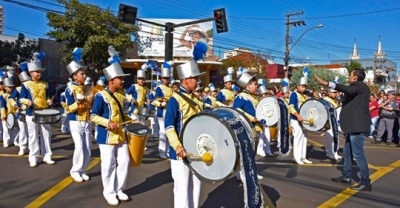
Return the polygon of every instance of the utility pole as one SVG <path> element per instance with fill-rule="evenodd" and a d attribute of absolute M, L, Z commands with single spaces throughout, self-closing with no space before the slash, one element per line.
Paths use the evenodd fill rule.
<path fill-rule="evenodd" d="M 286 27 L 285 46 L 285 55 L 284 62 L 285 78 L 288 78 L 289 72 L 289 62 L 290 58 L 289 55 L 290 51 L 289 47 L 290 37 L 290 26 L 306 26 L 305 21 L 296 21 L 290 22 L 290 17 L 293 16 L 302 15 L 303 13 L 303 11 L 298 11 L 300 12 L 289 13 L 285 15 L 286 17 L 286 24 L 285 22 Z"/>

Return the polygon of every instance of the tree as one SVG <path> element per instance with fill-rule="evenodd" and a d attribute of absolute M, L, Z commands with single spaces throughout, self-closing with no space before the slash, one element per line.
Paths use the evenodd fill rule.
<path fill-rule="evenodd" d="M 75 47 L 79 47 L 83 48 L 83 60 L 85 64 L 92 63 L 96 68 L 106 66 L 108 61 L 109 55 L 107 51 L 108 46 L 113 45 L 117 51 L 124 53 L 126 49 L 133 46 L 131 39 L 131 35 L 139 29 L 135 26 L 120 22 L 112 13 L 110 9 L 104 10 L 95 5 L 89 4 L 83 4 L 78 1 L 80 0 L 56 0 L 66 8 L 65 14 L 62 15 L 51 12 L 47 13 L 48 25 L 54 29 L 46 34 L 60 42 L 64 42 L 65 46 L 61 48 L 60 52 L 64 55 L 63 62 L 69 62 L 72 58 L 72 52 Z"/>
<path fill-rule="evenodd" d="M 222 61 L 222 64 L 218 72 L 219 72 L 220 75 L 225 76 L 227 73 L 227 69 L 232 66 L 235 70 L 235 73 L 239 67 L 243 67 L 249 69 L 251 73 L 255 73 L 258 79 L 259 78 L 266 78 L 266 73 L 265 75 L 264 67 L 268 64 L 267 60 L 262 58 L 258 55 L 255 55 L 251 53 L 243 53 L 236 56 L 228 58 Z"/>
<path fill-rule="evenodd" d="M 308 81 L 309 86 L 308 87 L 309 89 L 314 91 L 318 91 L 320 87 L 320 85 L 316 80 L 314 76 L 315 75 L 316 75 L 327 81 L 333 81 L 337 75 L 338 77 L 339 75 L 339 83 L 344 84 L 346 83 L 347 77 L 331 71 L 326 69 L 321 68 L 307 67 L 311 70 L 311 75 Z M 303 77 L 303 68 L 297 68 L 297 70 L 293 70 L 291 79 L 290 80 L 290 86 L 292 87 L 297 85 L 298 80 L 302 77 Z"/>
<path fill-rule="evenodd" d="M 348 63 L 346 63 L 345 67 L 346 67 L 349 73 L 349 74 L 355 69 L 363 69 L 362 66 L 363 65 L 359 62 L 354 60 L 350 60 L 350 62 Z"/>
<path fill-rule="evenodd" d="M 5 65 L 9 65 L 11 66 L 22 62 L 27 61 L 31 58 L 33 53 L 39 49 L 38 42 L 35 40 L 25 40 L 25 35 L 21 33 L 19 33 L 17 39 L 14 41 L 9 42 L 7 41 L 0 41 L 0 64 L 1 66 Z"/>

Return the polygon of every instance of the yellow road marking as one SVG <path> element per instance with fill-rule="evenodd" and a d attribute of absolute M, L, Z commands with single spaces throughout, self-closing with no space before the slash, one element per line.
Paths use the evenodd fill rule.
<path fill-rule="evenodd" d="M 347 188 L 340 193 L 318 206 L 318 208 L 333 207 L 337 207 L 356 193 L 358 192 L 353 190 L 349 188 Z M 393 163 L 386 167 L 381 168 L 371 175 L 370 176 L 371 181 L 372 183 L 395 169 L 400 167 L 400 160 L 397 160 L 397 161 Z"/>
<path fill-rule="evenodd" d="M 27 205 L 26 208 L 33 208 L 40 207 L 49 200 L 64 189 L 73 182 L 73 179 L 69 176 L 51 188 L 36 199 Z M 100 159 L 99 159 L 95 158 L 97 159 L 92 159 L 88 166 L 87 170 L 89 170 L 96 166 L 96 165 L 100 163 Z"/>
<path fill-rule="evenodd" d="M 308 139 L 307 138 L 308 143 L 310 143 L 316 146 L 321 147 L 325 145 L 322 145 L 322 144 L 312 140 Z"/>
<path fill-rule="evenodd" d="M 27 155 L 20 156 L 17 154 L 0 154 L 0 157 L 10 157 L 25 158 L 29 156 Z M 161 161 L 166 160 L 164 161 L 169 161 L 169 159 L 165 160 L 167 159 L 155 158 L 143 158 L 142 161 Z M 57 155 L 52 155 L 52 158 L 60 159 L 61 158 L 72 158 L 72 156 L 71 155 L 67 156 Z M 93 159 L 100 159 L 100 157 L 90 157 Z"/>

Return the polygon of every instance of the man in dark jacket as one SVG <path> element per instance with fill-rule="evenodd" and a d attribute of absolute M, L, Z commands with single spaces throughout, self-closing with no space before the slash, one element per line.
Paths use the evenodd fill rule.
<path fill-rule="evenodd" d="M 361 176 L 361 181 L 356 185 L 351 186 L 351 189 L 359 191 L 371 191 L 372 189 L 367 160 L 364 151 L 364 142 L 370 130 L 369 96 L 370 95 L 370 91 L 368 87 L 363 81 L 365 77 L 365 72 L 361 69 L 354 69 L 348 77 L 349 86 L 344 85 L 326 81 L 317 76 L 315 76 L 318 82 L 325 86 L 332 88 L 345 94 L 342 107 L 342 110 L 340 114 L 340 126 L 342 131 L 346 133 L 346 140 L 343 151 L 344 155 L 344 167 L 342 172 L 342 176 L 336 178 L 332 178 L 332 181 L 347 184 L 351 184 L 352 170 L 352 155 L 355 160 L 359 168 Z"/>

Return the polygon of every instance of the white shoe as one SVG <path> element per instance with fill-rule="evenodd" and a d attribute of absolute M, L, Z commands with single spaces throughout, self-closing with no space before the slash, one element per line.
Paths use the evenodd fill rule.
<path fill-rule="evenodd" d="M 110 196 L 112 197 L 105 197 L 106 200 L 109 205 L 113 206 L 117 206 L 119 203 L 118 199 L 114 196 Z"/>
<path fill-rule="evenodd" d="M 29 164 L 31 168 L 32 166 L 32 168 L 37 166 L 37 163 L 35 162 L 30 162 Z"/>
<path fill-rule="evenodd" d="M 128 201 L 129 200 L 129 196 L 123 192 L 121 190 L 117 195 L 119 200 L 124 201 Z"/>
<path fill-rule="evenodd" d="M 23 156 L 25 154 L 25 150 L 22 148 L 21 148 L 18 153 L 19 156 Z"/>
<path fill-rule="evenodd" d="M 306 158 L 302 158 L 301 161 L 305 164 L 312 164 L 312 161 L 307 160 Z"/>
<path fill-rule="evenodd" d="M 80 183 L 84 181 L 84 179 L 78 174 L 80 173 L 72 173 L 71 176 L 74 181 L 78 183 Z"/>
<path fill-rule="evenodd" d="M 257 155 L 262 157 L 266 157 L 266 154 L 264 153 L 257 153 Z"/>
<path fill-rule="evenodd" d="M 82 174 L 81 176 L 84 181 L 89 181 L 91 179 L 90 176 L 89 176 L 86 174 Z"/>
<path fill-rule="evenodd" d="M 4 148 L 8 148 L 10 145 L 5 143 L 3 145 Z"/>
<path fill-rule="evenodd" d="M 292 161 L 297 164 L 302 165 L 304 165 L 304 162 L 293 159 Z"/>
<path fill-rule="evenodd" d="M 257 177 L 259 180 L 263 179 L 263 176 L 262 176 L 258 174 L 257 173 Z"/>
<path fill-rule="evenodd" d="M 51 165 L 55 164 L 55 161 L 54 161 L 50 159 L 48 160 L 43 160 L 44 163 Z"/>

